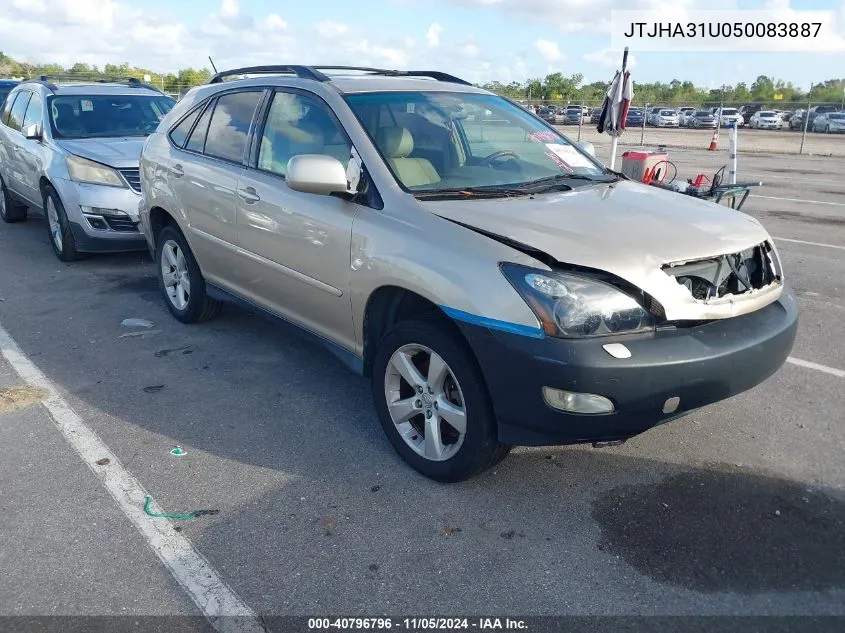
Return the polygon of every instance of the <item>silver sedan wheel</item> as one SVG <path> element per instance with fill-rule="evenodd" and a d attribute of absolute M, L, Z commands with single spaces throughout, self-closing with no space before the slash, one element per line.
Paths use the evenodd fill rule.
<path fill-rule="evenodd" d="M 453 373 L 441 356 L 423 345 L 407 344 L 396 350 L 391 357 L 385 372 L 385 393 L 388 411 L 399 434 L 412 450 L 426 459 L 433 461 L 445 461 L 454 456 L 462 446 L 466 435 L 467 415 L 464 398 L 460 387 Z"/>
<path fill-rule="evenodd" d="M 163 282 L 168 299 L 177 310 L 184 310 L 189 302 L 191 289 L 188 269 L 186 260 L 179 244 L 171 239 L 164 243 L 161 260 L 161 270 Z"/>
<path fill-rule="evenodd" d="M 53 200 L 52 196 L 47 196 L 47 217 L 51 236 L 54 244 L 58 252 L 62 252 L 63 248 L 62 233 L 61 225 L 59 221 L 58 213 Z"/>

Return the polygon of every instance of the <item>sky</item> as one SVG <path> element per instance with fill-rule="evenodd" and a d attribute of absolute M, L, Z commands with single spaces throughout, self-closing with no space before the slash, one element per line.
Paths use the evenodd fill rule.
<path fill-rule="evenodd" d="M 211 54 L 218 69 L 257 64 L 334 64 L 443 70 L 477 83 L 495 80 L 507 83 L 558 72 L 583 74 L 585 82 L 608 80 L 621 60 L 621 51 L 610 49 L 609 18 L 611 9 L 660 9 L 671 6 L 675 17 L 696 9 L 772 9 L 828 10 L 838 12 L 837 30 L 845 43 L 845 0 L 311 0 L 69 0 L 0 0 L 0 51 L 21 61 L 102 64 L 126 62 L 161 72 L 188 66 L 208 66 L 207 56 Z M 635 79 L 645 82 L 687 80 L 707 89 L 744 81 L 750 85 L 759 74 L 773 76 L 805 88 L 812 82 L 845 77 L 845 46 L 832 53 L 761 53 L 733 52 L 679 53 L 631 51 L 630 60 Z"/>

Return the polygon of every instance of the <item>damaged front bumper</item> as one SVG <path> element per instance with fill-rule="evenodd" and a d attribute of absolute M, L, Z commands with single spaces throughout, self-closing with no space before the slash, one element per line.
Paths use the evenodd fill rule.
<path fill-rule="evenodd" d="M 788 285 L 783 285 L 779 298 L 754 312 L 688 327 L 661 328 L 650 334 L 574 339 L 532 338 L 462 322 L 458 323 L 478 359 L 490 392 L 498 422 L 500 442 L 521 445 L 546 445 L 626 439 L 706 405 L 717 402 L 754 387 L 776 372 L 790 354 L 797 330 L 798 312 L 795 297 Z M 544 386 L 574 393 L 599 395 L 613 402 L 614 412 L 597 414 L 569 413 L 550 407 L 543 398 Z M 626 358 L 612 355 L 605 346 L 620 342 L 631 356 Z"/>

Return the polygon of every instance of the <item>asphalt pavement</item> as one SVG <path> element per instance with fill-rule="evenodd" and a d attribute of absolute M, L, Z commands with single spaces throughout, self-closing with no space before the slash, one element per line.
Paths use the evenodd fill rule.
<path fill-rule="evenodd" d="M 842 159 L 753 155 L 741 158 L 740 178 L 764 181 L 745 207 L 772 232 L 802 308 L 800 331 L 791 362 L 758 388 L 644 434 L 617 448 L 517 448 L 499 467 L 463 484 L 445 485 L 426 480 L 403 464 L 381 433 L 365 380 L 351 373 L 328 353 L 241 308 L 228 305 L 215 321 L 189 327 L 172 320 L 159 294 L 147 254 L 107 255 L 63 265 L 51 254 L 44 219 L 0 227 L 0 325 L 124 468 L 165 512 L 218 511 L 185 521 L 148 518 L 176 531 L 254 613 L 266 615 L 433 615 L 464 614 L 565 615 L 845 614 L 845 310 L 845 185 Z M 104 474 L 75 452 L 36 392 L 18 391 L 0 413 L 0 577 L 0 614 L 195 615 L 200 611 L 104 484 Z M 726 161 L 725 153 L 678 151 L 670 154 L 683 177 L 712 172 Z M 0 357 L 0 395 L 7 389 L 27 386 L 9 363 Z M 151 320 L 149 329 L 121 326 L 127 317 Z"/>

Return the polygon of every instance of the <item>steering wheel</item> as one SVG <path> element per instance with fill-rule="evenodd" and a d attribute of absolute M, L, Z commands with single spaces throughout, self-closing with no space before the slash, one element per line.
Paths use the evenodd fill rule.
<path fill-rule="evenodd" d="M 493 153 L 481 159 L 478 166 L 492 166 L 493 162 L 502 158 L 509 157 L 514 158 L 518 158 L 518 154 L 512 150 L 502 150 Z"/>

